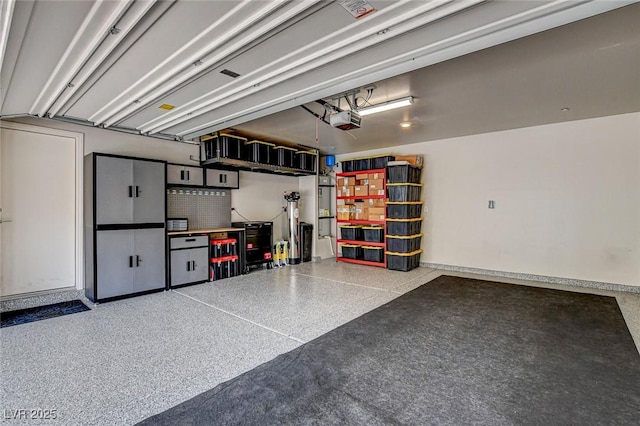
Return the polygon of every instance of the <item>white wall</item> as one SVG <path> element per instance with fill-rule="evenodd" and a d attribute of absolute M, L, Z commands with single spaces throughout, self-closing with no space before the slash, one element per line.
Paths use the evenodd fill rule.
<path fill-rule="evenodd" d="M 429 210 L 425 215 L 422 262 L 640 286 L 640 113 L 634 113 L 427 142 L 341 156 L 337 160 L 376 153 L 423 154 L 425 159 L 423 198 Z M 488 200 L 495 200 L 496 209 L 488 210 Z"/>
<path fill-rule="evenodd" d="M 50 120 L 34 118 L 20 118 L 13 121 L 40 126 L 84 133 L 84 153 L 98 152 L 155 159 L 178 163 L 198 165 L 198 161 L 192 161 L 188 158 L 192 156 L 197 159 L 199 154 L 198 146 L 193 144 L 180 143 L 120 132 Z"/>
<path fill-rule="evenodd" d="M 241 214 L 251 221 L 274 221 L 273 241 L 288 239 L 287 235 L 286 214 L 282 211 L 286 204 L 283 195 L 286 190 L 299 190 L 298 177 L 282 176 L 260 173 L 246 172 L 240 171 L 240 190 L 233 191 L 232 200 L 232 206 L 237 212 L 232 212 L 232 221 L 245 221 L 237 213 Z"/>

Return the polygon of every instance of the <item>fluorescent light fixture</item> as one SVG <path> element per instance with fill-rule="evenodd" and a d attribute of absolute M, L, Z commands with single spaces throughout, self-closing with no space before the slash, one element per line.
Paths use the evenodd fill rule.
<path fill-rule="evenodd" d="M 381 112 L 389 110 L 407 106 L 413 104 L 413 96 L 408 97 L 390 101 L 365 108 L 359 109 L 356 111 L 362 116 L 363 116 Z"/>

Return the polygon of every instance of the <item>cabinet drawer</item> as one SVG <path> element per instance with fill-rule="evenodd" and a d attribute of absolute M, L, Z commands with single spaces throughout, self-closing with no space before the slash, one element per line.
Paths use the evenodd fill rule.
<path fill-rule="evenodd" d="M 208 236 L 197 236 L 175 237 L 171 237 L 170 242 L 170 249 L 178 249 L 194 247 L 198 247 L 207 246 L 208 242 Z"/>

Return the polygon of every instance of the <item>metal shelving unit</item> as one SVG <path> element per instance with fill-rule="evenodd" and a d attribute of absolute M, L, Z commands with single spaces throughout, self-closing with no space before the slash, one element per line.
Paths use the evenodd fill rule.
<path fill-rule="evenodd" d="M 387 268 L 387 261 L 385 252 L 386 244 L 386 220 L 352 220 L 338 219 L 336 222 L 336 236 L 340 237 L 340 232 L 339 228 L 340 224 L 365 225 L 381 225 L 383 230 L 383 242 L 370 242 L 355 240 L 351 240 L 336 238 L 336 261 Z M 381 247 L 383 250 L 383 262 L 374 262 L 361 259 L 346 258 L 338 255 L 340 244 L 350 244 L 362 246 Z M 353 200 L 386 199 L 386 170 L 384 168 L 380 169 L 374 169 L 351 172 L 337 173 L 335 178 L 346 177 L 353 177 L 359 174 L 368 173 L 366 174 L 380 173 L 383 177 L 383 187 L 385 195 L 349 196 L 336 197 L 336 213 L 338 210 L 337 200 Z M 385 215 L 386 213 L 386 205 L 385 207 Z"/>

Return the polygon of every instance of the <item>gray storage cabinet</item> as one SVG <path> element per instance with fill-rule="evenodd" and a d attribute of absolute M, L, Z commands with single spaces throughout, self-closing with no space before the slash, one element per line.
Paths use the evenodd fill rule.
<path fill-rule="evenodd" d="M 221 188 L 238 189 L 239 187 L 239 172 L 237 171 L 226 170 L 210 169 L 205 169 L 206 179 L 206 186 L 209 187 Z"/>
<path fill-rule="evenodd" d="M 203 169 L 199 167 L 174 164 L 167 164 L 167 185 L 204 186 L 204 173 Z"/>
<path fill-rule="evenodd" d="M 85 280 L 85 295 L 92 301 L 99 302 L 136 294 L 166 289 L 166 242 L 165 229 L 166 211 L 165 188 L 166 162 L 93 153 L 85 156 L 84 167 Z"/>
<path fill-rule="evenodd" d="M 209 238 L 207 234 L 200 236 L 175 236 L 170 238 L 170 287 L 174 287 L 207 281 L 209 277 Z"/>

